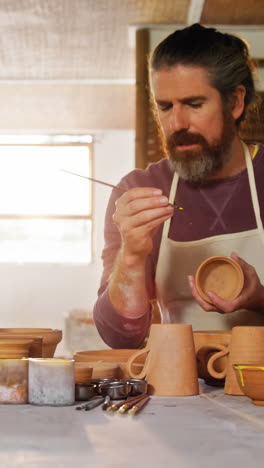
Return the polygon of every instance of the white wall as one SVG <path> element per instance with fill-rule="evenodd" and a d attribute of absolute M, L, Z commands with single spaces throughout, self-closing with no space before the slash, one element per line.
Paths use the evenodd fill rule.
<path fill-rule="evenodd" d="M 88 265 L 42 264 L 0 264 L 0 297 L 1 327 L 41 327 L 64 328 L 64 317 L 72 308 L 84 308 L 92 311 L 96 296 L 102 270 L 102 266 L 100 257 L 103 244 L 103 235 L 104 215 L 111 189 L 95 183 L 94 190 L 94 258 L 92 264 Z M 134 141 L 135 135 L 134 130 L 110 131 L 97 132 L 91 132 L 97 136 L 95 144 L 94 157 L 94 177 L 116 184 L 121 177 L 134 168 Z M 63 341 L 58 348 L 57 353 L 61 355 L 64 351 Z"/>

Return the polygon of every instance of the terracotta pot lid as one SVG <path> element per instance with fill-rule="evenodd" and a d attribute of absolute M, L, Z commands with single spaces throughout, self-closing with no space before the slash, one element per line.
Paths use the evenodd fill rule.
<path fill-rule="evenodd" d="M 223 256 L 213 256 L 205 260 L 198 268 L 195 277 L 195 282 L 197 290 L 201 297 L 208 302 L 213 303 L 207 293 L 210 292 L 214 292 L 220 297 L 227 300 L 234 300 L 240 293 L 244 284 L 244 276 L 243 271 L 238 263 L 229 257 Z"/>

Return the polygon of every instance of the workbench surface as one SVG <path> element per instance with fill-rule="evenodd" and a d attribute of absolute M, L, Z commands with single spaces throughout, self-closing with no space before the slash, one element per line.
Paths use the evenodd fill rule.
<path fill-rule="evenodd" d="M 184 397 L 153 397 L 141 412 L 136 416 L 122 415 L 102 411 L 100 406 L 90 411 L 76 411 L 74 407 L 41 407 L 29 405 L 0 405 L 0 468 L 18 467 L 57 468 L 107 467 L 120 468 L 134 467 L 181 468 L 251 468 L 264 467 L 264 407 L 257 407 L 246 397 L 224 395 L 223 389 L 201 385 L 201 392 L 200 396 Z"/>

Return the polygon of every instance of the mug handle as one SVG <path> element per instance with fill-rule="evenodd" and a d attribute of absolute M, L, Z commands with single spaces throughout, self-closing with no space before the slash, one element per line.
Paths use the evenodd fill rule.
<path fill-rule="evenodd" d="M 212 346 L 212 349 L 219 349 L 220 351 L 216 353 L 213 354 L 209 359 L 207 365 L 207 369 L 210 375 L 214 378 L 218 379 L 222 379 L 226 377 L 227 371 L 227 367 L 221 372 L 216 371 L 214 367 L 214 365 L 215 361 L 216 361 L 222 357 L 226 356 L 229 352 L 229 347 L 224 345 L 218 344 L 216 345 L 209 345 Z"/>
<path fill-rule="evenodd" d="M 148 371 L 150 359 L 149 358 L 150 347 L 148 344 L 145 348 L 138 351 L 133 354 L 128 360 L 126 364 L 126 369 L 131 378 L 142 379 L 146 377 Z M 132 366 L 137 357 L 142 356 L 140 355 L 147 354 L 147 357 L 143 368 L 140 373 L 134 373 L 132 369 Z"/>

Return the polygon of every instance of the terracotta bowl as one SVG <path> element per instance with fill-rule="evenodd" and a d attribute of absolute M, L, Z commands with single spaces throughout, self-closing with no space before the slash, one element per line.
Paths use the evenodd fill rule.
<path fill-rule="evenodd" d="M 62 330 L 53 329 L 49 328 L 0 328 L 0 338 L 2 333 L 8 334 L 19 335 L 26 335 L 37 336 L 42 338 L 42 358 L 53 358 L 56 348 L 58 344 L 62 339 Z"/>
<path fill-rule="evenodd" d="M 75 362 L 74 366 L 75 378 L 75 383 L 82 384 L 86 384 L 90 383 L 92 376 L 93 371 L 93 367 L 92 367 L 86 363 L 82 362 Z"/>
<path fill-rule="evenodd" d="M 252 403 L 258 406 L 264 406 L 264 366 L 242 365 L 234 364 L 233 367 L 235 369 L 238 382 L 241 389 L 244 394 L 248 397 L 252 399 Z"/>
<path fill-rule="evenodd" d="M 208 385 L 219 386 L 223 386 L 226 379 L 215 379 L 211 377 L 207 369 L 207 364 L 210 357 L 215 353 L 219 351 L 219 345 L 228 346 L 231 340 L 231 330 L 203 330 L 199 331 L 193 331 L 196 356 L 197 360 L 198 372 L 198 377 L 204 379 Z M 220 358 L 215 362 L 215 367 L 218 372 L 222 372 L 226 368 L 227 362 L 227 356 Z"/>
<path fill-rule="evenodd" d="M 1 339 L 1 336 L 0 339 L 0 359 L 17 359 L 25 357 L 29 357 L 29 349 L 33 342 L 33 340 L 18 339 Z"/>
<path fill-rule="evenodd" d="M 4 333 L 0 333 L 0 339 L 16 340 L 19 339 L 28 340 L 32 340 L 32 344 L 30 345 L 29 352 L 29 357 L 42 357 L 42 337 L 37 336 L 33 335 L 14 334 L 10 333 L 6 334 Z"/>
<path fill-rule="evenodd" d="M 123 362 L 127 362 L 130 356 L 135 353 L 136 349 L 106 349 L 104 350 L 99 350 L 79 351 L 74 354 L 75 361 L 92 362 L 100 361 L 107 362 L 113 362 L 118 363 Z M 136 362 L 140 362 L 144 363 L 144 356 Z"/>
<path fill-rule="evenodd" d="M 92 379 L 109 378 L 119 378 L 120 373 L 120 369 L 118 364 L 116 363 L 107 362 L 103 362 L 97 361 L 99 362 L 89 362 L 85 363 L 92 368 Z"/>
<path fill-rule="evenodd" d="M 244 276 L 243 271 L 239 264 L 229 257 L 223 256 L 214 256 L 206 259 L 198 268 L 195 275 L 195 282 L 196 288 L 200 296 L 207 302 L 212 303 L 211 299 L 207 293 L 211 291 L 215 293 L 220 297 L 227 300 L 234 300 L 240 293 L 244 284 Z"/>

